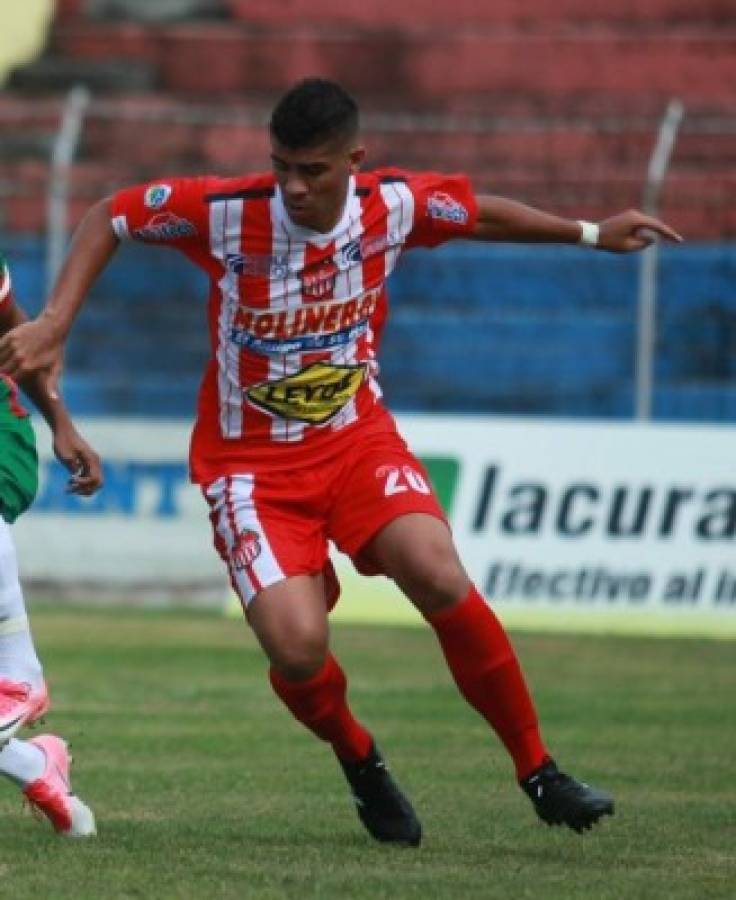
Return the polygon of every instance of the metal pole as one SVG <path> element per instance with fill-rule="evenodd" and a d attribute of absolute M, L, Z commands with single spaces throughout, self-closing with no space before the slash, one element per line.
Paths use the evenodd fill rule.
<path fill-rule="evenodd" d="M 91 98 L 90 92 L 83 86 L 74 86 L 67 96 L 62 115 L 61 124 L 51 151 L 49 187 L 47 202 L 47 247 L 46 274 L 47 294 L 51 291 L 62 264 L 66 250 L 68 235 L 68 224 L 67 217 L 70 171 L 79 143 L 85 113 Z"/>
<path fill-rule="evenodd" d="M 642 253 L 639 273 L 637 347 L 635 366 L 635 415 L 638 420 L 650 420 L 652 405 L 654 356 L 656 335 L 656 302 L 658 251 L 658 243 L 656 241 Z M 670 161 L 678 129 L 684 114 L 683 104 L 676 98 L 669 103 L 660 125 L 657 141 L 649 163 L 647 177 L 643 195 L 643 210 L 649 215 L 656 216 L 661 189 Z"/>

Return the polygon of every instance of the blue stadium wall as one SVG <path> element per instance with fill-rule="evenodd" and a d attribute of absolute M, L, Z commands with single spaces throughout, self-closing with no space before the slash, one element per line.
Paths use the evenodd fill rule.
<path fill-rule="evenodd" d="M 492 246 L 456 242 L 433 252 L 415 251 L 405 255 L 391 282 L 391 312 L 381 348 L 382 382 L 389 406 L 398 411 L 509 413 L 626 418 L 632 415 L 639 257 L 620 257 L 573 248 Z M 66 397 L 76 414 L 118 414 L 175 417 L 191 415 L 207 349 L 204 277 L 177 253 L 162 248 L 125 247 L 100 280 L 79 319 L 67 354 Z M 701 244 L 676 248 L 664 247 L 661 252 L 654 416 L 661 420 L 736 421 L 736 244 Z M 32 314 L 40 306 L 44 293 L 44 245 L 39 240 L 5 240 L 3 246 L 11 262 L 17 295 Z"/>

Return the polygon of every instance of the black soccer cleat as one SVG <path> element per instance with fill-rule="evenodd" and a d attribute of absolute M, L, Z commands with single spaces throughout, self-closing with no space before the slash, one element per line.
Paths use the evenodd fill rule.
<path fill-rule="evenodd" d="M 521 782 L 521 787 L 530 798 L 539 817 L 549 825 L 565 824 L 579 833 L 591 828 L 603 815 L 614 815 L 614 800 L 608 793 L 576 780 L 570 776 L 559 771 L 554 761 L 550 760 Z"/>
<path fill-rule="evenodd" d="M 368 831 L 376 840 L 410 846 L 419 846 L 422 835 L 421 825 L 410 803 L 391 776 L 381 755 L 373 743 L 367 759 L 357 762 L 338 760 L 349 783 L 360 820 Z"/>

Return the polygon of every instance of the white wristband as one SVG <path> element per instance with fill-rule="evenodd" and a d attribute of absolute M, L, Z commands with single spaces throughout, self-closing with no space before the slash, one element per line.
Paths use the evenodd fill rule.
<path fill-rule="evenodd" d="M 579 245 L 590 247 L 597 247 L 599 240 L 599 225 L 593 222 L 582 220 L 578 220 L 578 223 L 581 227 L 581 234 L 578 241 Z"/>

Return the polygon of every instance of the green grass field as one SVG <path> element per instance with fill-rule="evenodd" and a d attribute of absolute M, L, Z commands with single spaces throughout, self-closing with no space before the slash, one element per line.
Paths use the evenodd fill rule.
<path fill-rule="evenodd" d="M 83 843 L 63 840 L 25 811 L 12 785 L 0 785 L 0 896 L 11 898 L 158 898 L 361 898 L 542 898 L 612 898 L 733 898 L 736 894 L 736 712 L 736 643 L 693 640 L 522 634 L 514 639 L 536 695 L 547 738 L 563 767 L 615 792 L 618 815 L 584 837 L 543 826 L 513 781 L 511 765 L 480 719 L 458 699 L 429 631 L 408 626 L 335 625 L 334 646 L 350 676 L 354 709 L 375 733 L 397 776 L 413 799 L 424 823 L 425 841 L 418 851 L 375 845 L 359 825 L 331 753 L 293 721 L 270 693 L 260 652 L 241 623 L 200 613 L 41 610 L 34 611 L 34 626 L 56 702 L 47 726 L 72 740 L 77 790 L 97 810 L 99 837 Z"/>

